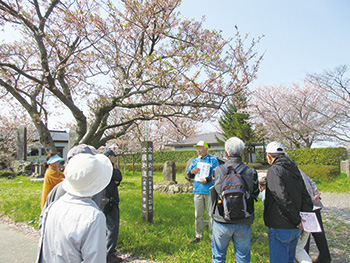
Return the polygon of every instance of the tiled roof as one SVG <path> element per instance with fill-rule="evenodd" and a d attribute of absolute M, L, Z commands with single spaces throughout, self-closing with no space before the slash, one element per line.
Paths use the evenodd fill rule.
<path fill-rule="evenodd" d="M 59 141 L 64 142 L 68 142 L 69 136 L 67 132 L 65 131 L 54 130 L 50 130 L 50 133 L 54 142 L 56 141 L 57 142 Z"/>
<path fill-rule="evenodd" d="M 52 138 L 54 142 L 68 142 L 69 137 L 68 133 L 64 130 L 50 130 L 50 133 Z M 39 141 L 39 136 L 38 134 L 34 137 L 36 137 L 34 141 Z"/>

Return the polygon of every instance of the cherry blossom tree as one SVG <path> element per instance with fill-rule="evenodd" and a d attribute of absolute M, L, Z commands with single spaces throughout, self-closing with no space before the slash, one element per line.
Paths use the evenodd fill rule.
<path fill-rule="evenodd" d="M 323 135 L 329 129 L 330 121 L 335 115 L 329 101 L 325 100 L 324 94 L 320 92 L 317 86 L 311 84 L 305 81 L 303 85 L 295 84 L 289 87 L 283 86 L 261 86 L 255 91 L 251 106 L 252 116 L 254 116 L 254 123 L 259 124 L 264 126 L 267 133 L 266 136 L 267 140 L 277 140 L 283 142 L 291 148 L 310 148 L 314 142 L 324 139 Z"/>
<path fill-rule="evenodd" d="M 133 125 L 126 134 L 122 136 L 117 139 L 112 140 L 107 143 L 107 148 L 111 145 L 117 145 L 117 152 L 121 153 L 124 152 L 137 152 L 141 150 L 141 142 L 147 140 L 152 141 L 154 151 L 162 151 L 166 150 L 166 144 L 183 140 L 192 137 L 197 134 L 198 124 L 192 120 L 184 118 L 182 118 L 175 121 L 166 119 L 157 120 L 153 120 L 145 122 L 138 122 Z"/>
<path fill-rule="evenodd" d="M 324 116 L 324 117 L 329 119 L 329 124 L 326 129 L 323 130 L 323 136 L 329 140 L 338 141 L 348 143 L 350 143 L 350 79 L 349 70 L 346 65 L 336 67 L 334 70 L 327 70 L 320 74 L 309 74 L 306 79 L 310 84 L 317 88 L 319 93 L 323 95 L 322 100 L 326 100 L 329 107 L 329 111 L 318 111 L 317 107 L 313 107 L 311 108 Z"/>
<path fill-rule="evenodd" d="M 11 29 L 19 36 L 15 41 L 3 40 L 0 46 L 0 90 L 2 101 L 14 100 L 28 113 L 40 136 L 40 141 L 47 151 L 56 151 L 48 127 L 51 115 L 60 112 L 69 111 L 74 118 L 77 135 L 77 143 L 91 144 L 97 148 L 111 140 L 125 135 L 136 123 L 153 120 L 186 118 L 198 121 L 210 120 L 226 101 L 233 97 L 246 92 L 248 84 L 255 78 L 261 59 L 255 51 L 255 47 L 259 39 L 250 41 L 247 45 L 248 36 L 243 37 L 237 31 L 231 39 L 225 39 L 218 31 L 203 29 L 202 22 L 182 18 L 176 9 L 181 4 L 181 0 L 126 0 L 115 4 L 110 1 L 78 0 L 36 0 L 32 1 L 18 0 L 0 0 L 0 27 L 5 31 Z"/>
<path fill-rule="evenodd" d="M 0 120 L 0 154 L 1 158 L 5 158 L 8 162 L 9 159 L 15 159 L 16 155 L 17 147 L 17 132 L 19 126 L 26 126 L 26 134 L 28 141 L 34 141 L 37 134 L 33 124 L 32 125 L 31 120 L 27 116 L 27 115 L 15 113 L 6 115 L 2 113 Z"/>

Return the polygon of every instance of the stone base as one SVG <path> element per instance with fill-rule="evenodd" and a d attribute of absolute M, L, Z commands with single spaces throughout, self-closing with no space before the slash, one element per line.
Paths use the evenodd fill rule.
<path fill-rule="evenodd" d="M 158 183 L 153 185 L 153 190 L 159 192 L 172 194 L 187 193 L 192 193 L 193 191 L 193 184 L 189 183 L 180 184 L 176 184 L 178 183 L 173 181 L 171 182 L 166 182 Z"/>
<path fill-rule="evenodd" d="M 35 178 L 31 178 L 30 181 L 35 182 L 42 182 L 42 184 L 44 180 L 43 176 L 42 178 L 36 177 L 38 178 L 33 177 Z"/>

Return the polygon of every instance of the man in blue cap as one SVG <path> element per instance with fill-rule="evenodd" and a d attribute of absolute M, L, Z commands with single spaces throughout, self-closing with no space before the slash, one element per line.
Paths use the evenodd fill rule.
<path fill-rule="evenodd" d="M 211 236 L 212 222 L 211 205 L 209 189 L 212 185 L 212 177 L 213 169 L 219 165 L 218 160 L 214 157 L 208 154 L 208 143 L 204 141 L 200 141 L 195 145 L 198 156 L 197 158 L 193 159 L 187 172 L 187 177 L 195 179 L 194 184 L 193 191 L 194 195 L 195 215 L 195 225 L 196 237 L 190 242 L 196 243 L 201 241 L 204 231 L 205 226 L 204 215 L 206 209 L 209 218 L 209 222 L 208 229 Z"/>
<path fill-rule="evenodd" d="M 109 149 L 104 152 L 104 153 L 110 160 L 113 166 L 113 174 L 110 182 L 102 193 L 102 207 L 106 217 L 107 227 L 107 263 L 121 262 L 122 258 L 118 257 L 116 254 L 116 249 L 115 249 L 118 239 L 120 218 L 119 207 L 119 198 L 118 187 L 122 179 L 122 175 L 116 164 L 116 155 L 113 150 Z"/>

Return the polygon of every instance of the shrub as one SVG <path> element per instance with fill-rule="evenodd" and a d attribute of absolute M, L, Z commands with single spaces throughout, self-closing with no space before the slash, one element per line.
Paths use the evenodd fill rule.
<path fill-rule="evenodd" d="M 154 163 L 163 163 L 163 164 L 168 161 L 173 161 L 177 163 L 185 163 L 190 159 L 193 157 L 197 157 L 198 156 L 195 150 L 194 148 L 194 150 L 180 151 L 169 151 L 153 152 L 153 159 Z M 118 158 L 120 158 L 120 163 L 132 163 L 132 155 L 126 155 L 124 156 L 122 155 Z M 224 150 L 209 150 L 209 154 L 217 157 L 221 157 L 221 159 L 224 155 Z M 137 153 L 135 154 L 134 155 L 134 163 L 141 163 L 141 153 Z"/>
<path fill-rule="evenodd" d="M 164 167 L 164 163 L 153 163 L 153 171 L 156 172 L 162 172 Z M 176 171 L 177 173 L 181 173 L 185 172 L 186 164 L 187 163 L 176 163 Z M 141 172 L 141 164 L 137 163 L 135 165 L 134 163 L 134 171 Z M 125 165 L 125 169 L 131 171 L 133 170 L 132 168 L 132 164 L 128 163 Z M 124 164 L 122 163 L 120 163 L 120 169 L 123 170 L 124 170 Z"/>
<path fill-rule="evenodd" d="M 348 156 L 345 148 L 341 147 L 337 148 L 311 148 L 313 149 L 306 148 L 300 149 L 286 150 L 291 159 L 299 165 L 307 165 L 311 164 L 324 165 L 339 165 L 341 160 L 346 160 Z M 196 150 L 188 150 L 186 151 L 171 151 L 153 152 L 153 161 L 155 165 L 155 163 L 164 165 L 165 162 L 170 161 L 174 161 L 179 168 L 179 164 L 185 163 L 193 157 L 197 157 Z M 133 161 L 132 155 L 120 155 L 120 167 L 124 167 L 125 162 L 129 168 Z M 224 150 L 219 150 L 209 150 L 209 154 L 218 158 L 223 159 L 224 155 Z M 141 164 L 141 153 L 136 153 L 134 155 L 135 170 L 140 171 L 140 167 L 135 164 Z M 257 149 L 257 161 L 261 163 L 265 162 L 264 157 L 265 153 L 259 149 Z M 158 171 L 162 171 L 163 168 L 156 166 Z"/>
<path fill-rule="evenodd" d="M 313 165 L 299 165 L 299 168 L 308 176 L 312 179 L 316 181 L 329 182 L 331 181 L 339 175 L 340 171 L 339 172 L 339 167 L 334 165 L 317 165 L 311 164 Z"/>
<path fill-rule="evenodd" d="M 264 165 L 261 163 L 249 163 L 246 165 L 252 168 L 257 169 L 258 169 L 262 167 Z"/>
<path fill-rule="evenodd" d="M 13 172 L 8 170 L 0 170 L 0 177 L 15 177 L 16 175 L 17 174 Z"/>
<path fill-rule="evenodd" d="M 128 164 L 120 163 L 120 167 L 119 168 L 120 170 L 124 170 L 124 168 L 129 171 L 133 171 L 133 167 L 132 164 L 128 163 L 126 163 Z M 134 166 L 134 171 L 141 172 L 141 164 L 139 163 L 135 163 Z"/>
<path fill-rule="evenodd" d="M 335 165 L 339 167 L 340 161 L 348 159 L 347 153 L 345 148 L 341 147 L 337 148 L 310 148 L 312 149 L 307 148 L 291 150 L 286 150 L 286 151 L 292 160 L 299 165 L 309 165 L 313 164 L 322 165 Z"/>
<path fill-rule="evenodd" d="M 176 172 L 179 173 L 186 173 L 186 163 L 176 163 Z"/>

